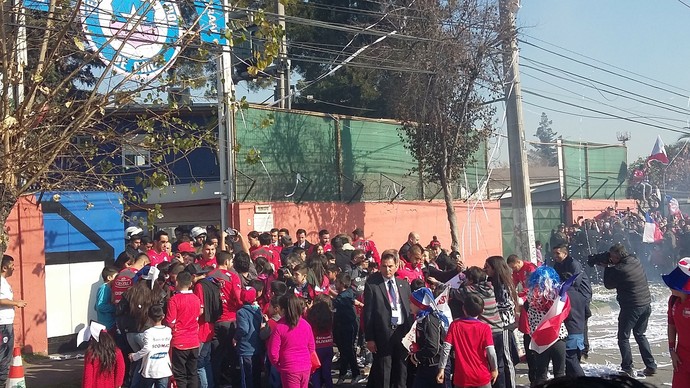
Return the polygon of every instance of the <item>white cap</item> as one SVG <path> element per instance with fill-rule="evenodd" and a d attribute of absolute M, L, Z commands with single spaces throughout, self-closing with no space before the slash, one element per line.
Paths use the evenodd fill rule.
<path fill-rule="evenodd" d="M 130 240 L 132 236 L 136 236 L 141 237 L 143 234 L 143 229 L 140 228 L 135 226 L 132 226 L 125 229 L 125 238 L 126 240 Z"/>
<path fill-rule="evenodd" d="M 192 228 L 191 233 L 191 237 L 194 239 L 203 234 L 207 234 L 207 232 L 205 228 L 197 226 L 197 227 Z"/>

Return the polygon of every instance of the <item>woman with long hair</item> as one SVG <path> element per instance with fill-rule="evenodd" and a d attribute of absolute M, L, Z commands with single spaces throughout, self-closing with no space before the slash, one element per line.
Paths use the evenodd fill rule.
<path fill-rule="evenodd" d="M 496 388 L 514 388 L 516 383 L 515 378 L 514 360 L 518 359 L 517 345 L 514 334 L 516 323 L 517 292 L 512 280 L 512 270 L 508 266 L 506 260 L 501 256 L 492 256 L 487 258 L 484 266 L 484 270 L 488 276 L 488 279 L 493 285 L 497 308 L 503 324 L 502 336 L 498 337 L 494 336 L 495 347 L 497 354 L 499 377 L 493 385 Z M 498 341 L 502 343 L 495 343 Z"/>
<path fill-rule="evenodd" d="M 280 375 L 283 388 L 308 388 L 312 366 L 312 354 L 315 350 L 315 344 L 313 332 L 309 323 L 301 317 L 304 306 L 302 300 L 292 293 L 288 293 L 279 298 L 278 312 L 281 316 L 267 342 L 268 357 L 272 365 L 276 367 Z"/>
<path fill-rule="evenodd" d="M 84 357 L 84 366 L 82 384 L 82 388 L 117 388 L 123 385 L 125 373 L 125 365 L 122 353 L 117 347 L 113 338 L 104 330 L 99 333 L 98 340 L 93 337 L 89 339 L 89 344 Z"/>
<path fill-rule="evenodd" d="M 331 368 L 333 356 L 333 315 L 331 298 L 323 294 L 319 294 L 314 299 L 314 303 L 307 312 L 306 317 L 307 322 L 311 325 L 314 334 L 315 346 L 315 350 L 322 366 L 312 373 L 311 380 L 313 388 L 320 388 L 324 387 L 329 388 L 333 386 L 331 378 Z"/>
<path fill-rule="evenodd" d="M 139 351 L 143 346 L 143 332 L 152 325 L 148 316 L 148 311 L 151 306 L 158 303 L 162 308 L 165 304 L 168 293 L 157 279 L 146 279 L 154 267 L 148 266 L 142 269 L 134 278 L 139 280 L 123 294 L 121 300 L 118 304 L 116 310 L 116 320 L 119 331 L 126 335 L 126 341 L 130 349 L 123 349 L 127 354 Z M 137 386 L 140 379 L 140 374 L 136 372 L 141 364 L 141 360 L 132 363 L 128 369 L 128 373 L 133 372 L 131 386 Z"/>
<path fill-rule="evenodd" d="M 323 255 L 309 257 L 306 262 L 308 269 L 307 281 L 317 293 L 327 293 L 330 283 L 326 271 L 326 267 L 328 263 L 328 259 Z"/>

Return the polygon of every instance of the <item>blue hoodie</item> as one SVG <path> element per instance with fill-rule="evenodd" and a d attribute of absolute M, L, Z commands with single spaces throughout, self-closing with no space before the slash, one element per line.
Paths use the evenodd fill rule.
<path fill-rule="evenodd" d="M 237 328 L 234 337 L 237 343 L 237 352 L 240 357 L 248 357 L 253 356 L 260 344 L 259 332 L 261 327 L 262 317 L 261 312 L 259 308 L 250 304 L 245 304 L 237 311 L 236 320 Z"/>

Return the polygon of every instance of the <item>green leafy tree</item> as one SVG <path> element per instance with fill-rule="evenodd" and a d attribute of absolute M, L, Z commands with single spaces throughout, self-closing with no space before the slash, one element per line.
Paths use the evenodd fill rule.
<path fill-rule="evenodd" d="M 534 148 L 529 152 L 529 157 L 533 163 L 548 166 L 558 166 L 558 159 L 556 141 L 558 133 L 551 128 L 552 120 L 549 120 L 547 114 L 543 112 L 536 133 L 533 135 L 538 139 L 538 143 L 533 143 L 530 145 Z"/>
<path fill-rule="evenodd" d="M 287 32 L 289 53 L 294 68 L 303 78 L 296 86 L 301 90 L 308 85 L 296 98 L 293 106 L 315 111 L 381 118 L 393 116 L 391 95 L 386 93 L 390 74 L 376 65 L 389 56 L 384 53 L 371 54 L 371 50 L 364 52 L 353 63 L 340 69 L 331 75 L 316 82 L 310 82 L 320 77 L 360 48 L 377 38 L 365 33 L 345 32 L 341 30 L 314 26 L 307 21 L 319 21 L 319 23 L 362 29 L 373 24 L 377 30 L 390 27 L 389 22 L 384 16 L 386 10 L 381 3 L 372 1 L 338 0 L 316 0 L 307 2 L 291 2 L 287 9 L 288 14 L 305 20 L 288 24 Z"/>
<path fill-rule="evenodd" d="M 122 58 L 125 44 L 140 45 L 142 37 L 135 37 L 145 18 L 135 13 L 122 20 L 113 38 L 114 60 L 108 63 L 100 59 L 100 49 L 87 46 L 81 24 L 81 1 L 74 4 L 66 0 L 50 0 L 48 13 L 27 10 L 25 22 L 12 2 L 0 2 L 0 225 L 4 225 L 11 210 L 20 196 L 44 191 L 63 190 L 110 190 L 123 192 L 126 199 L 136 202 L 145 200 L 145 193 L 133 191 L 127 182 L 134 182 L 143 188 L 167 186 L 176 182 L 171 166 L 199 147 L 215 147 L 215 126 L 199 127 L 180 119 L 180 110 L 185 108 L 167 99 L 168 88 L 179 84 L 181 72 L 169 76 L 166 72 L 144 79 L 129 75 L 116 73 L 114 66 Z M 168 44 L 179 47 L 182 53 L 193 46 L 200 47 L 197 35 L 183 30 L 176 41 Z M 159 53 L 142 66 L 165 63 L 164 58 Z M 6 250 L 7 235 L 0 230 L 0 253 Z M 268 39 L 267 52 L 277 52 L 277 39 Z M 262 62 L 274 60 L 271 54 L 257 53 Z M 23 59 L 19 47 L 27 46 L 27 59 Z M 124 166 L 128 158 L 129 154 L 134 164 L 130 169 Z M 279 36 L 282 32 L 274 29 L 267 33 Z M 180 27 L 189 21 L 179 20 Z M 143 2 L 148 7 L 155 3 Z"/>
<path fill-rule="evenodd" d="M 394 49 L 400 53 L 406 53 L 406 60 L 413 63 L 425 63 L 426 71 L 398 73 L 394 82 L 398 86 L 397 113 L 403 120 L 401 135 L 406 147 L 417 160 L 424 179 L 438 184 L 442 187 L 452 239 L 451 248 L 455 250 L 459 249 L 458 228 L 454 205 L 453 187 L 465 166 L 472 162 L 472 156 L 478 149 L 481 143 L 494 131 L 494 107 L 489 103 L 502 94 L 502 84 L 500 78 L 501 43 L 506 35 L 502 31 L 496 4 L 475 0 L 462 0 L 443 2 L 428 0 L 415 2 L 415 7 L 405 15 L 407 34 L 426 38 L 419 41 L 401 41 Z"/>

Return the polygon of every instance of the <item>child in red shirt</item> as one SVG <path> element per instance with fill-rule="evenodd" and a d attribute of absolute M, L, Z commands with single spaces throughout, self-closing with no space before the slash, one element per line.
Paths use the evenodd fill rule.
<path fill-rule="evenodd" d="M 123 356 L 120 350 L 117 348 L 113 339 L 105 330 L 99 333 L 98 340 L 92 335 L 89 341 L 89 345 L 86 351 L 84 359 L 84 366 L 82 387 L 87 388 L 114 388 L 122 386 L 124 380 L 125 370 L 125 365 Z"/>
<path fill-rule="evenodd" d="M 168 303 L 166 318 L 167 325 L 172 329 L 172 338 L 171 342 L 172 354 L 171 358 L 173 374 L 178 388 L 197 387 L 199 379 L 197 369 L 199 341 L 199 328 L 198 319 L 201 312 L 201 301 L 190 289 L 192 285 L 192 275 L 185 271 L 178 275 L 176 281 L 176 294 L 172 296 Z"/>
<path fill-rule="evenodd" d="M 453 385 L 457 387 L 478 387 L 482 388 L 489 387 L 497 380 L 498 375 L 496 355 L 490 326 L 476 318 L 482 313 L 484 305 L 483 300 L 475 294 L 468 294 L 463 301 L 463 310 L 466 318 L 457 319 L 451 323 L 445 340 L 437 377 L 438 383 L 443 383 L 445 368 L 451 348 L 455 351 L 455 367 L 453 375 Z"/>
<path fill-rule="evenodd" d="M 313 304 L 307 313 L 306 319 L 312 327 L 315 341 L 315 350 L 322 366 L 312 373 L 311 380 L 313 386 L 320 388 L 325 385 L 326 388 L 332 388 L 331 369 L 333 354 L 333 318 L 331 297 L 323 294 L 320 294 L 315 297 Z"/>

